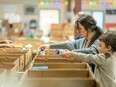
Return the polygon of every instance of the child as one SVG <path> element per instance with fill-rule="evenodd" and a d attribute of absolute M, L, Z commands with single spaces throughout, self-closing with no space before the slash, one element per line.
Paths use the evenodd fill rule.
<path fill-rule="evenodd" d="M 70 58 L 74 58 L 75 61 L 76 59 L 79 60 L 84 61 L 90 63 L 92 63 L 96 65 L 95 70 L 95 74 L 94 72 L 96 80 L 96 81 L 100 83 L 101 87 L 116 87 L 116 32 L 114 31 L 112 32 L 108 32 L 104 34 L 99 37 L 99 46 L 98 51 L 99 49 L 99 54 L 94 55 L 90 54 L 79 53 L 73 52 L 68 51 L 61 55 L 64 57 Z"/>

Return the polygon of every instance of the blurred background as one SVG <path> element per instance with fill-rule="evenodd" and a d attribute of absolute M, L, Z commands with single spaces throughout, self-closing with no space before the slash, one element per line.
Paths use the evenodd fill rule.
<path fill-rule="evenodd" d="M 97 25 L 101 27 L 102 28 L 104 32 L 112 30 L 116 30 L 116 0 L 0 0 L 0 39 L 7 39 L 16 40 L 21 38 L 25 38 L 38 39 L 44 41 L 45 43 L 49 43 L 51 41 L 56 41 L 73 40 L 78 34 L 76 30 L 75 29 L 75 20 L 76 14 L 83 14 L 83 13 L 91 15 L 96 19 L 97 23 Z"/>

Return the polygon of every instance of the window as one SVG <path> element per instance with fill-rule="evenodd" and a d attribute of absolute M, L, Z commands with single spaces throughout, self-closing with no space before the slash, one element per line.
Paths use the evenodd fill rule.
<path fill-rule="evenodd" d="M 95 19 L 97 21 L 97 25 L 101 28 L 103 29 L 104 27 L 104 15 L 103 11 L 92 11 L 92 15 Z"/>

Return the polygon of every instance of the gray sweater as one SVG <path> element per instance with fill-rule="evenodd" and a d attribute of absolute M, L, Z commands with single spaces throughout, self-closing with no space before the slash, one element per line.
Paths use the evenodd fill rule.
<path fill-rule="evenodd" d="M 88 63 L 92 63 L 96 65 L 95 70 L 95 74 L 94 72 L 95 76 L 97 82 L 98 81 L 101 85 L 101 87 L 116 87 L 116 55 L 113 55 L 116 53 L 110 53 L 110 57 L 109 55 L 105 53 L 106 54 L 99 54 L 95 55 L 89 54 L 78 53 L 74 53 L 74 59 L 77 60 L 75 59 L 79 60 L 84 61 Z"/>
<path fill-rule="evenodd" d="M 88 54 L 94 54 L 98 53 L 98 49 L 97 51 L 98 47 L 98 38 L 90 47 L 86 48 L 85 45 L 86 47 L 86 43 L 87 39 L 85 38 L 81 38 L 83 39 L 75 40 L 76 41 L 62 42 L 60 43 L 50 44 L 50 48 L 53 49 L 67 49 L 74 52 L 80 52 Z"/>

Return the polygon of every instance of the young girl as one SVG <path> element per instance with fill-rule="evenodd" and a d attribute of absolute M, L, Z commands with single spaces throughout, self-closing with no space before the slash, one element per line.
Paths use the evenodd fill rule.
<path fill-rule="evenodd" d="M 99 37 L 99 46 L 98 51 L 99 49 L 99 54 L 94 55 L 90 54 L 79 53 L 75 52 L 69 52 L 69 51 L 64 53 L 64 54 L 61 55 L 68 58 L 74 58 L 75 60 L 79 60 L 84 61 L 90 63 L 92 63 L 96 65 L 95 70 L 95 74 L 94 72 L 96 80 L 97 81 L 100 83 L 101 87 L 116 87 L 116 32 L 112 31 L 114 32 L 108 32 Z"/>

